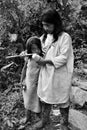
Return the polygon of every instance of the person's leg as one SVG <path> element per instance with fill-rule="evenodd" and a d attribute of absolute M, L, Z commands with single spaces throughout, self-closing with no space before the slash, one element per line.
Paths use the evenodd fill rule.
<path fill-rule="evenodd" d="M 36 122 L 40 121 L 41 117 L 41 113 L 34 113 L 35 115 L 35 122 Z"/>
<path fill-rule="evenodd" d="M 25 117 L 24 118 L 20 120 L 20 124 L 26 124 L 27 122 L 31 122 L 31 111 L 26 109 L 25 112 Z"/>
<path fill-rule="evenodd" d="M 69 107 L 65 107 L 67 108 L 60 108 L 61 117 L 60 122 L 61 126 L 61 130 L 69 130 L 68 126 L 69 124 L 68 120 L 69 114 Z"/>
<path fill-rule="evenodd" d="M 49 118 L 51 107 L 51 105 L 46 103 L 41 103 L 42 105 L 42 109 L 41 120 L 36 123 L 33 125 L 33 129 L 36 130 L 42 128 L 49 122 Z"/>

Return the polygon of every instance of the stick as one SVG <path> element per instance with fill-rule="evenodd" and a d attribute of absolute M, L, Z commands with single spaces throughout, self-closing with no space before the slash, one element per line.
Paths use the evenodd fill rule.
<path fill-rule="evenodd" d="M 9 64 L 2 67 L 1 70 L 2 71 L 8 68 L 15 63 L 13 62 Z"/>
<path fill-rule="evenodd" d="M 17 55 L 11 56 L 7 56 L 6 59 L 14 58 L 21 57 L 25 57 L 32 56 L 32 54 L 27 54 L 23 55 Z"/>

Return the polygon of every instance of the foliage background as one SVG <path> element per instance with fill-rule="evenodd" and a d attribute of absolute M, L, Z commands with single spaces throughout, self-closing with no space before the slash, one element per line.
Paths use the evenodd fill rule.
<path fill-rule="evenodd" d="M 66 30 L 71 36 L 72 37 L 74 52 L 75 60 L 74 64 L 75 68 L 74 71 L 79 73 L 80 76 L 84 76 L 86 79 L 86 75 L 81 70 L 83 59 L 83 54 L 87 52 L 87 1 L 85 0 L 0 0 L 0 98 L 0 112 L 1 128 L 6 129 L 7 124 L 12 126 L 14 124 L 19 120 L 16 119 L 19 119 L 20 115 L 18 115 L 19 117 L 16 116 L 19 111 L 20 105 L 23 109 L 23 105 L 22 96 L 19 84 L 20 80 L 21 69 L 22 69 L 24 61 L 21 59 L 14 59 L 6 60 L 5 57 L 9 55 L 19 54 L 21 51 L 25 50 L 25 45 L 26 41 L 30 36 L 35 35 L 41 36 L 42 32 L 42 27 L 40 21 L 41 17 L 41 13 L 42 13 L 44 9 L 51 7 L 56 9 L 60 14 L 63 20 L 63 23 Z M 10 122 L 9 118 L 12 118 L 11 120 L 15 123 Z M 2 70 L 3 65 L 6 68 Z M 10 114 L 14 115 L 14 120 L 12 115 Z M 16 35 L 16 38 L 13 37 Z"/>

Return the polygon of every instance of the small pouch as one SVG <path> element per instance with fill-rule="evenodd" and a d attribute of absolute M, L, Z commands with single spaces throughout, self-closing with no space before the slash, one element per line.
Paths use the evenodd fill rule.
<path fill-rule="evenodd" d="M 26 91 L 26 85 L 22 85 L 22 90 Z"/>
<path fill-rule="evenodd" d="M 25 81 L 24 79 L 21 85 L 22 86 L 22 90 L 26 91 L 26 86 Z"/>

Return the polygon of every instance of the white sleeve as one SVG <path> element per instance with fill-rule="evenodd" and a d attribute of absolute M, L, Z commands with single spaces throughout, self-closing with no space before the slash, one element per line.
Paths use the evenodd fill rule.
<path fill-rule="evenodd" d="M 69 35 L 65 35 L 62 41 L 64 42 L 61 43 L 60 50 L 60 54 L 57 56 L 51 59 L 56 69 L 57 68 L 58 68 L 62 66 L 67 63 L 67 60 L 69 55 L 70 49 L 72 45 L 72 41 L 70 36 Z"/>

